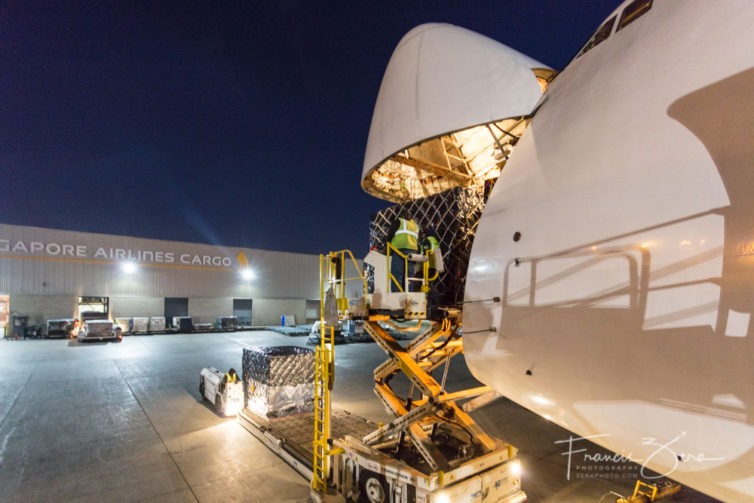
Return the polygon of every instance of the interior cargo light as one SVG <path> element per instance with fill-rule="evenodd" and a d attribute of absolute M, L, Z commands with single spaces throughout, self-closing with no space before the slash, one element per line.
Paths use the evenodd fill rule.
<path fill-rule="evenodd" d="M 240 273 L 242 278 L 247 281 L 251 280 L 255 278 L 255 273 L 249 268 L 245 268 L 240 271 Z"/>
<path fill-rule="evenodd" d="M 121 265 L 121 269 L 123 273 L 128 274 L 134 274 L 137 270 L 138 269 L 137 265 L 133 262 L 123 262 Z"/>

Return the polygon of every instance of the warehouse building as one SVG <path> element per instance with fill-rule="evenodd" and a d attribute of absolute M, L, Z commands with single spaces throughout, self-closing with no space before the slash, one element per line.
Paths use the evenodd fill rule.
<path fill-rule="evenodd" d="M 44 325 L 47 319 L 76 318 L 82 311 L 101 311 L 111 317 L 165 317 L 169 325 L 173 316 L 192 316 L 194 323 L 213 323 L 218 316 L 236 315 L 242 325 L 276 325 L 281 323 L 281 316 L 293 316 L 297 324 L 319 318 L 319 255 L 314 255 L 90 233 L 0 224 L 0 336 L 5 333 L 14 316 L 28 316 L 28 324 Z"/>

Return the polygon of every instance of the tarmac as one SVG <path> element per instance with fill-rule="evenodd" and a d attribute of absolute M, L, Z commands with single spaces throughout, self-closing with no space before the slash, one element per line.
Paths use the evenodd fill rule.
<path fill-rule="evenodd" d="M 0 340 L 0 502 L 77 501 L 169 502 L 220 501 L 268 502 L 307 501 L 310 483 L 253 437 L 232 418 L 219 417 L 198 395 L 199 371 L 206 366 L 241 371 L 242 347 L 257 345 L 306 345 L 306 337 L 292 337 L 269 331 L 250 332 L 128 336 L 120 343 L 79 343 L 73 340 Z M 569 473 L 565 443 L 571 433 L 501 397 L 471 414 L 488 433 L 518 446 L 524 470 L 522 484 L 531 502 L 614 502 L 610 490 L 624 495 L 631 494 L 640 467 L 623 462 L 620 471 L 604 463 L 590 467 L 573 464 Z M 335 406 L 375 421 L 391 420 L 372 391 L 372 370 L 386 358 L 377 344 L 336 345 Z M 459 356 L 453 360 L 448 380 L 449 391 L 478 385 Z M 685 488 L 675 501 L 709 502 L 713 500 Z M 589 443 L 589 452 L 602 451 Z"/>

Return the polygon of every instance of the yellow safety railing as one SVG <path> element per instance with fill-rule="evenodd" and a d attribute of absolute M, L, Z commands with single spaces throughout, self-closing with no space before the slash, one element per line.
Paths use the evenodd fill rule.
<path fill-rule="evenodd" d="M 365 303 L 367 298 L 367 281 L 358 263 L 350 250 L 339 250 L 320 257 L 320 289 L 321 309 L 322 320 L 324 320 L 324 304 L 325 284 L 332 284 L 339 312 L 342 313 L 348 308 L 347 285 L 351 282 L 360 281 Z M 357 272 L 357 276 L 345 277 L 346 268 L 350 262 Z"/>
<path fill-rule="evenodd" d="M 642 503 L 653 502 L 669 498 L 679 493 L 683 487 L 679 484 L 670 480 L 666 480 L 660 483 L 648 483 L 637 479 L 634 491 L 632 496 L 628 497 L 619 497 L 615 503 Z"/>
<path fill-rule="evenodd" d="M 365 302 L 367 293 L 367 283 L 352 253 L 347 249 L 320 256 L 320 343 L 315 352 L 316 365 L 315 369 L 313 462 L 312 487 L 315 491 L 326 493 L 330 456 L 341 453 L 343 449 L 333 449 L 330 442 L 331 394 L 334 383 L 335 358 L 334 347 L 334 326 L 325 325 L 325 285 L 332 285 L 335 295 L 339 312 L 343 312 L 348 306 L 348 299 L 346 295 L 346 286 L 348 282 L 360 280 L 362 282 Z M 347 259 L 350 259 L 359 275 L 352 277 L 345 277 Z"/>
<path fill-rule="evenodd" d="M 391 253 L 403 259 L 404 269 L 404 281 L 408 283 L 408 257 L 398 249 L 394 247 L 391 243 L 387 243 L 387 291 L 391 291 L 391 285 L 394 283 L 400 292 L 404 292 L 404 285 L 400 284 L 392 273 L 391 262 Z M 422 263 L 422 280 L 421 291 L 425 292 L 429 291 L 429 282 L 435 281 L 439 275 L 439 271 L 435 270 L 434 276 L 429 277 L 429 264 L 433 261 L 435 252 L 434 250 L 426 250 L 428 260 Z"/>
<path fill-rule="evenodd" d="M 423 264 L 424 270 L 424 276 L 426 283 L 434 281 L 439 277 L 439 271 L 435 267 L 435 272 L 432 277 L 428 277 L 429 267 L 430 263 L 436 262 L 435 256 L 436 252 L 435 250 L 425 250 L 428 257 L 428 261 Z"/>
<path fill-rule="evenodd" d="M 658 492 L 657 486 L 650 484 L 644 482 L 638 479 L 637 481 L 633 495 L 634 498 L 638 496 L 645 496 L 650 499 L 648 500 L 653 502 L 657 496 Z"/>
<path fill-rule="evenodd" d="M 334 380 L 334 327 L 329 327 L 329 343 L 324 323 L 321 323 L 321 343 L 316 349 L 315 387 L 314 394 L 314 429 L 312 489 L 324 493 L 327 489 L 327 482 L 329 471 L 329 456 L 336 452 L 330 448 L 331 393 Z"/>

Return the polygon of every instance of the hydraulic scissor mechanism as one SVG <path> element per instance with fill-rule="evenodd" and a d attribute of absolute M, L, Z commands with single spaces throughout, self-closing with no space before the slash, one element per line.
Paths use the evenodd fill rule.
<path fill-rule="evenodd" d="M 397 418 L 362 439 L 364 443 L 383 452 L 391 451 L 392 455 L 423 471 L 432 472 L 449 470 L 468 459 L 494 451 L 499 445 L 479 428 L 473 420 L 456 404 L 457 400 L 471 398 L 489 391 L 490 387 L 484 386 L 449 393 L 445 388 L 451 358 L 462 352 L 461 324 L 458 310 L 450 309 L 443 321 L 431 321 L 429 328 L 403 347 L 378 323 L 390 323 L 388 316 L 369 316 L 363 327 L 387 354 L 389 358 L 374 371 L 375 392 L 385 405 Z M 391 382 L 400 372 L 409 379 L 409 390 L 406 396 L 401 396 L 391 386 Z M 432 375 L 433 371 L 442 368 L 442 376 L 439 383 Z"/>
<path fill-rule="evenodd" d="M 482 496 L 485 503 L 522 503 L 527 497 L 520 487 L 521 469 L 514 446 L 485 434 L 465 412 L 473 399 L 460 407 L 456 402 L 493 392 L 486 386 L 460 391 L 447 391 L 450 360 L 463 352 L 460 310 L 453 306 L 427 305 L 427 294 L 433 286 L 425 263 L 405 255 L 403 283 L 393 280 L 388 257 L 372 250 L 364 261 L 373 267 L 373 292 L 351 252 L 344 250 L 320 256 L 321 334 L 315 393 L 315 450 L 312 480 L 312 498 L 320 503 L 335 492 L 348 501 L 406 503 L 468 500 Z M 389 356 L 374 372 L 375 392 L 396 419 L 364 436 L 364 429 L 331 439 L 329 398 L 335 366 L 334 349 L 334 329 L 346 321 L 363 325 L 363 329 Z M 411 260 L 422 265 L 421 279 L 408 280 L 408 264 Z M 391 334 L 409 331 L 417 334 L 410 342 L 398 342 Z M 403 320 L 400 326 L 392 320 Z"/>

